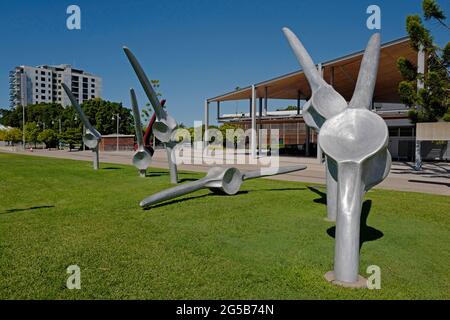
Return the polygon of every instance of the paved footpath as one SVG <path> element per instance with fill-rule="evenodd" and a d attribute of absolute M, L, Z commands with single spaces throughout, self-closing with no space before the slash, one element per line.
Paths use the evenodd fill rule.
<path fill-rule="evenodd" d="M 450 163 L 425 163 L 422 171 L 416 172 L 413 168 L 411 163 L 399 162 L 394 162 L 389 175 L 377 188 L 405 191 L 427 193 L 445 195 L 450 195 Z M 296 164 L 303 164 L 307 165 L 307 169 L 302 171 L 271 177 L 271 179 L 297 181 L 318 184 L 325 184 L 325 175 L 324 164 L 319 164 L 316 158 L 288 157 L 281 156 L 280 159 L 280 166 L 284 166 Z M 0 152 L 10 152 L 10 153 L 78 160 L 92 161 L 92 151 L 63 151 L 33 150 L 33 152 L 20 150 L 8 147 L 0 147 Z M 124 152 L 100 152 L 100 163 L 131 164 L 133 152 Z M 152 162 L 152 167 L 157 168 L 168 168 L 166 154 L 165 150 L 156 150 Z M 200 172 L 205 172 L 213 165 L 203 164 L 183 164 L 178 166 L 180 170 Z M 238 165 L 224 165 L 227 166 L 234 166 L 244 170 L 256 169 L 257 165 L 245 164 Z M 202 157 L 198 156 L 197 160 Z"/>

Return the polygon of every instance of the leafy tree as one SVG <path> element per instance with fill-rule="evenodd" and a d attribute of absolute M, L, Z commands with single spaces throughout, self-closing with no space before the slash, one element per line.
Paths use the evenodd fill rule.
<path fill-rule="evenodd" d="M 22 139 L 22 130 L 21 130 L 17 128 L 10 128 L 12 129 L 5 130 L 4 136 L 4 140 L 12 143 L 13 144 L 20 142 Z"/>
<path fill-rule="evenodd" d="M 284 108 L 277 109 L 277 111 L 290 111 L 297 110 L 297 106 L 289 105 L 291 106 L 288 106 Z"/>
<path fill-rule="evenodd" d="M 44 142 L 47 148 L 55 147 L 58 141 L 58 137 L 56 132 L 52 129 L 46 129 L 39 133 L 37 138 L 39 142 Z"/>
<path fill-rule="evenodd" d="M 450 75 L 448 69 L 450 65 L 450 42 L 447 43 L 443 49 L 434 44 L 432 36 L 430 32 L 424 25 L 419 15 L 412 15 L 407 17 L 406 22 L 406 28 L 411 40 L 411 44 L 414 49 L 418 51 L 423 48 L 426 57 L 427 67 L 428 71 L 424 74 L 417 73 L 417 67 L 410 61 L 403 57 L 398 59 L 397 64 L 399 70 L 404 80 L 400 83 L 398 88 L 401 100 L 406 105 L 410 108 L 408 115 L 413 122 L 431 122 L 441 120 L 450 121 Z M 422 3 L 423 15 L 426 20 L 436 20 L 448 29 L 448 27 L 445 23 L 446 18 L 443 12 L 435 0 L 424 0 Z M 417 90 L 417 83 L 423 83 L 423 88 Z"/>
<path fill-rule="evenodd" d="M 8 141 L 5 139 L 7 132 L 7 130 L 0 130 L 0 141 Z"/>
<path fill-rule="evenodd" d="M 69 151 L 74 148 L 75 143 L 76 144 L 80 144 L 82 141 L 82 130 L 79 128 L 69 128 L 57 136 L 60 141 L 69 145 Z"/>
<path fill-rule="evenodd" d="M 92 125 L 102 134 L 106 135 L 116 133 L 117 129 L 117 125 L 115 117 L 118 113 L 120 118 L 119 123 L 119 133 L 124 134 L 130 134 L 134 133 L 134 124 L 131 112 L 131 110 L 123 107 L 121 103 L 112 102 L 99 99 L 93 99 L 85 102 L 81 105 L 86 115 L 89 119 Z"/>
<path fill-rule="evenodd" d="M 141 116 L 143 121 L 146 125 L 147 126 L 150 121 L 151 118 L 154 111 L 150 103 L 146 103 L 145 108 L 143 108 L 141 112 Z M 162 93 L 158 90 L 160 90 L 160 80 L 154 79 L 150 81 L 155 91 L 158 98 L 159 99 L 163 98 L 162 97 Z"/>
<path fill-rule="evenodd" d="M 26 141 L 33 143 L 36 148 L 36 144 L 38 141 L 38 136 L 41 130 L 40 129 L 36 122 L 29 122 L 31 123 L 27 123 L 25 127 L 25 137 Z"/>

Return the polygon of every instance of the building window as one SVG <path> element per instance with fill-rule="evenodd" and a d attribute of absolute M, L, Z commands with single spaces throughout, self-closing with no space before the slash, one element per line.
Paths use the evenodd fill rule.
<path fill-rule="evenodd" d="M 41 87 L 45 87 L 45 84 L 43 83 L 41 83 Z"/>
<path fill-rule="evenodd" d="M 41 96 L 41 99 L 44 100 L 45 100 L 45 96 Z"/>
<path fill-rule="evenodd" d="M 41 75 L 45 75 L 45 72 L 43 71 L 41 71 Z"/>
<path fill-rule="evenodd" d="M 91 99 L 95 99 L 95 95 L 91 95 Z"/>
<path fill-rule="evenodd" d="M 401 127 L 400 130 L 400 136 L 403 137 L 412 137 L 413 135 L 413 128 L 411 127 Z"/>
<path fill-rule="evenodd" d="M 399 136 L 398 129 L 400 129 L 396 127 L 392 127 L 388 129 L 389 131 L 389 135 L 390 137 L 394 137 Z"/>
<path fill-rule="evenodd" d="M 45 94 L 46 92 L 46 90 L 40 90 L 42 91 L 40 92 Z"/>

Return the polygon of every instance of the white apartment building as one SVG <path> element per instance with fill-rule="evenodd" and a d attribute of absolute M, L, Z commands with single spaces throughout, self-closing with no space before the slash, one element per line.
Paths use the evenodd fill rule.
<path fill-rule="evenodd" d="M 102 94 L 102 79 L 99 77 L 81 70 L 72 68 L 71 65 L 64 64 L 54 66 L 44 65 L 35 67 L 25 66 L 20 66 L 9 72 L 10 84 L 10 106 L 15 106 L 20 105 L 24 106 L 32 104 L 45 103 L 58 103 L 65 107 L 71 104 L 61 85 L 63 83 L 69 87 L 79 103 L 96 98 L 101 98 Z"/>

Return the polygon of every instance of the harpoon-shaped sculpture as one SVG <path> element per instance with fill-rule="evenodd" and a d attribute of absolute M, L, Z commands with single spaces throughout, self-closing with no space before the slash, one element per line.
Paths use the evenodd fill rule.
<path fill-rule="evenodd" d="M 208 188 L 216 193 L 228 195 L 235 195 L 239 190 L 242 184 L 245 180 L 288 173 L 306 169 L 306 166 L 302 165 L 295 165 L 297 166 L 292 166 L 277 168 L 262 168 L 254 171 L 242 172 L 238 168 L 233 168 L 212 167 L 204 178 L 174 187 L 155 194 L 139 202 L 141 207 L 146 207 L 190 193 L 204 188 Z"/>
<path fill-rule="evenodd" d="M 163 143 L 166 148 L 169 166 L 171 183 L 175 184 L 178 182 L 177 171 L 174 149 L 176 142 L 172 140 L 172 136 L 177 127 L 175 119 L 170 116 L 162 106 L 157 97 L 157 95 L 144 71 L 133 53 L 125 46 L 123 49 L 137 76 L 147 96 L 155 111 L 156 120 L 153 126 L 153 132 L 157 139 Z"/>
<path fill-rule="evenodd" d="M 336 228 L 334 270 L 329 272 L 324 276 L 327 280 L 340 285 L 351 287 L 366 287 L 366 280 L 358 275 L 359 267 L 360 225 L 362 203 L 365 192 L 385 179 L 391 168 L 391 156 L 387 148 L 389 136 L 387 126 L 382 118 L 369 110 L 371 105 L 377 76 L 380 50 L 380 34 L 374 34 L 369 41 L 363 57 L 354 94 L 348 106 L 344 98 L 327 84 L 319 74 L 306 50 L 296 36 L 288 28 L 283 29 L 300 63 L 303 67 L 313 94 L 304 111 L 308 122 L 319 131 L 319 144 L 326 156 L 327 170 L 327 206 L 334 206 L 328 210 L 330 219 L 330 210 L 336 212 Z M 328 189 L 329 181 L 333 181 L 335 188 Z"/>
<path fill-rule="evenodd" d="M 99 170 L 99 153 L 98 146 L 102 138 L 100 133 L 93 127 L 81 108 L 76 99 L 73 95 L 70 89 L 63 83 L 62 84 L 63 88 L 70 100 L 72 105 L 77 112 L 86 129 L 86 130 L 83 136 L 83 140 L 84 144 L 90 148 L 94 153 L 94 157 L 93 164 L 94 170 Z"/>
<path fill-rule="evenodd" d="M 133 156 L 132 160 L 133 164 L 139 171 L 140 177 L 145 177 L 147 168 L 150 166 L 152 158 L 152 154 L 145 148 L 140 115 L 136 95 L 134 89 L 130 89 L 130 94 L 133 114 L 134 118 L 136 138 L 138 147 Z"/>

